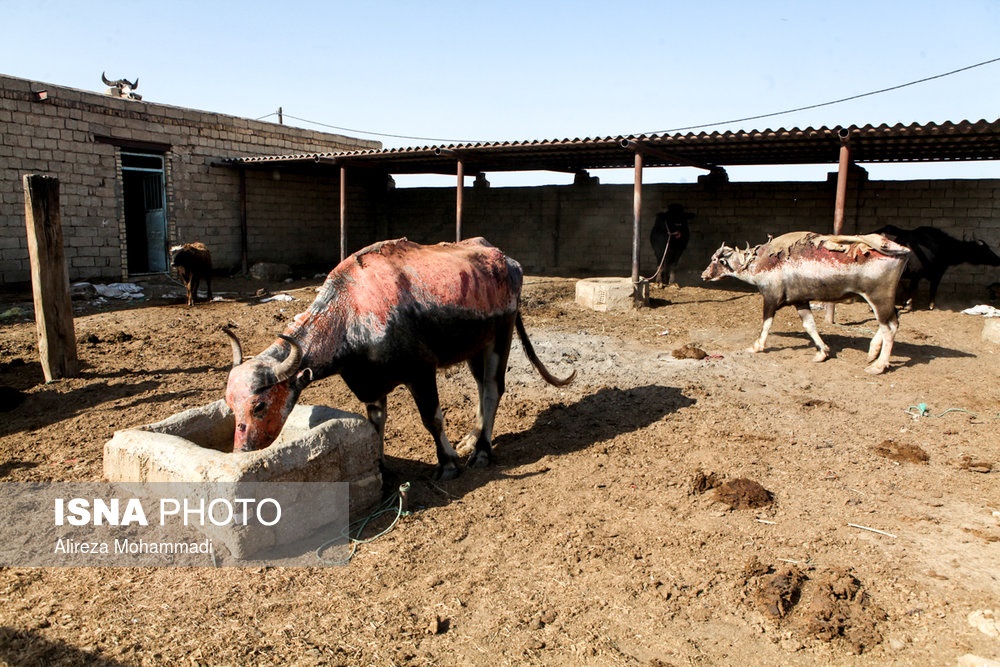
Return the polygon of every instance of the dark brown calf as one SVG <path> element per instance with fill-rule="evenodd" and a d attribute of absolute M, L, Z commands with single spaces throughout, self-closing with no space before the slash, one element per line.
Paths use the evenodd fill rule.
<path fill-rule="evenodd" d="M 171 247 L 172 266 L 177 269 L 179 276 L 184 283 L 186 288 L 188 306 L 193 306 L 196 300 L 200 282 L 203 278 L 206 282 L 207 294 L 207 301 L 212 299 L 211 279 L 212 267 L 211 253 L 203 243 L 197 242 Z"/>

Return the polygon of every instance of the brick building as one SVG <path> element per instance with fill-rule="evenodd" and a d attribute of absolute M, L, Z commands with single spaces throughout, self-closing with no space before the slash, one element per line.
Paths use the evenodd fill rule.
<path fill-rule="evenodd" d="M 219 165 L 223 159 L 241 155 L 368 149 L 381 147 L 378 143 L 166 105 L 125 99 L 0 75 L 0 284 L 23 283 L 30 279 L 24 216 L 23 175 L 35 173 L 58 177 L 67 261 L 71 279 L 121 279 L 131 275 L 167 271 L 169 245 L 198 239 L 209 245 L 219 267 L 237 267 L 241 257 L 241 181 L 239 172 Z M 338 206 L 335 186 L 332 199 L 309 196 L 314 184 L 276 181 L 271 174 L 263 176 L 294 203 L 276 202 L 279 212 L 272 222 L 280 226 L 292 215 L 301 234 L 296 242 L 272 252 L 268 234 L 252 234 L 250 252 L 259 257 L 278 261 L 327 260 L 340 250 L 335 244 L 327 255 L 326 220 Z M 276 201 L 274 195 L 259 185 L 250 188 L 265 204 Z M 272 220 L 255 220 L 265 229 Z"/>

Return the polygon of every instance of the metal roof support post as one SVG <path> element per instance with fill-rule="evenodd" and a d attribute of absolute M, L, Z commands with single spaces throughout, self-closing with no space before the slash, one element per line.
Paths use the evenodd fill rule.
<path fill-rule="evenodd" d="M 346 237 L 347 215 L 346 178 L 347 174 L 345 165 L 341 165 L 340 170 L 339 196 L 340 214 L 340 228 L 339 232 L 340 258 L 341 263 L 345 259 L 346 253 Z"/>
<path fill-rule="evenodd" d="M 845 214 L 845 208 L 848 176 L 851 159 L 851 153 L 849 144 L 850 130 L 843 128 L 838 132 L 841 142 L 836 192 L 833 231 L 835 235 L 842 234 Z M 828 323 L 835 323 L 835 303 L 826 303 L 826 319 Z"/>
<path fill-rule="evenodd" d="M 835 205 L 833 234 L 842 234 L 846 197 L 848 175 L 851 159 L 851 154 L 849 142 L 849 130 L 845 129 L 840 129 L 839 134 L 841 143 L 840 152 Z"/>
<path fill-rule="evenodd" d="M 463 194 L 464 188 L 464 164 L 461 158 L 457 160 L 456 213 L 456 242 L 462 241 Z"/>
<path fill-rule="evenodd" d="M 636 150 L 634 156 L 634 180 L 633 213 L 632 256 L 632 268 L 631 279 L 633 284 L 634 296 L 638 296 L 640 243 L 641 212 L 642 198 L 643 159 L 641 151 Z"/>

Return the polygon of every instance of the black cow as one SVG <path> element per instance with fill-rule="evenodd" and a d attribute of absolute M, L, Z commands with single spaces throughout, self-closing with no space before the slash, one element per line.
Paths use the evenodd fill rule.
<path fill-rule="evenodd" d="M 688 243 L 690 236 L 688 221 L 695 215 L 685 212 L 683 205 L 674 203 L 668 206 L 668 210 L 657 214 L 650 235 L 650 240 L 658 265 L 657 271 L 651 279 L 663 286 L 663 274 L 666 269 L 669 284 L 675 284 L 675 270 L 681 256 Z"/>
<path fill-rule="evenodd" d="M 900 244 L 912 249 L 902 279 L 906 280 L 906 286 L 900 292 L 905 305 L 912 308 L 913 296 L 921 279 L 929 280 L 929 308 L 934 309 L 937 290 L 945 271 L 950 267 L 965 263 L 976 265 L 1000 266 L 1000 258 L 984 241 L 965 241 L 957 239 L 934 227 L 922 226 L 911 230 L 903 229 L 893 225 L 887 225 L 873 232 L 886 236 Z"/>
<path fill-rule="evenodd" d="M 234 452 L 263 449 L 273 443 L 305 385 L 336 373 L 367 407 L 368 417 L 381 439 L 384 435 L 387 394 L 397 386 L 406 384 L 414 398 L 424 425 L 434 438 L 438 460 L 436 476 L 447 480 L 459 474 L 459 453 L 470 453 L 469 467 L 490 463 L 493 425 L 500 398 L 504 392 L 508 356 L 515 329 L 525 354 L 546 381 L 558 387 L 570 383 L 576 372 L 563 379 L 551 375 L 538 359 L 527 336 L 519 310 L 523 273 L 520 265 L 480 237 L 453 243 L 424 246 L 402 239 L 377 243 L 351 255 L 331 271 L 309 310 L 299 314 L 272 345 L 254 358 L 244 361 L 240 342 L 230 330 L 234 357 L 225 399 L 235 414 Z M 436 382 L 436 369 L 466 361 L 479 386 L 478 422 L 455 450 L 445 435 Z"/>

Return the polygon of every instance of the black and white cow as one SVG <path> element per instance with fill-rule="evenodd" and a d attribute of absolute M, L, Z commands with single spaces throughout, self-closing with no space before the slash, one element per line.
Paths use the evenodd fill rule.
<path fill-rule="evenodd" d="M 776 311 L 787 304 L 795 307 L 807 332 L 819 350 L 813 360 L 820 363 L 829 357 L 829 348 L 819 336 L 810 307 L 810 301 L 835 302 L 856 294 L 865 299 L 875 314 L 879 327 L 869 346 L 867 373 L 881 374 L 888 366 L 898 322 L 894 301 L 898 284 L 910 250 L 880 235 L 848 236 L 827 236 L 809 232 L 796 232 L 770 239 L 767 243 L 743 250 L 723 245 L 715 253 L 702 275 L 703 280 L 712 281 L 731 276 L 757 287 L 763 297 L 763 323 L 761 333 L 749 351 L 762 352 Z"/>
<path fill-rule="evenodd" d="M 929 308 L 934 310 L 937 291 L 945 271 L 949 268 L 963 263 L 977 265 L 1000 266 L 1000 257 L 983 241 L 966 241 L 957 239 L 934 227 L 923 226 L 910 230 L 891 225 L 887 225 L 873 232 L 885 236 L 910 249 L 911 253 L 902 277 L 904 284 L 901 295 L 905 305 L 912 308 L 914 295 L 921 280 L 926 279 L 929 283 Z"/>
<path fill-rule="evenodd" d="M 265 449 L 275 440 L 305 385 L 336 373 L 366 406 L 369 420 L 384 439 L 387 394 L 397 386 L 407 385 L 416 403 L 423 423 L 435 440 L 438 462 L 435 476 L 446 479 L 459 475 L 459 452 L 471 454 L 467 466 L 488 465 L 492 454 L 492 431 L 498 403 L 505 389 L 505 373 L 513 332 L 517 331 L 527 357 L 547 382 L 560 387 L 572 381 L 576 372 L 561 380 L 550 374 L 534 353 L 519 311 L 523 273 L 520 265 L 481 238 L 426 246 L 400 239 L 374 244 L 351 255 L 331 271 L 308 311 L 298 314 L 276 341 L 255 358 L 244 361 L 240 342 L 230 330 L 234 357 L 225 397 L 235 416 L 234 451 Z M 478 422 L 455 450 L 445 434 L 436 381 L 436 369 L 466 361 L 479 387 Z"/>
<path fill-rule="evenodd" d="M 662 287 L 664 272 L 668 277 L 667 284 L 676 284 L 675 270 L 680 258 L 689 241 L 690 233 L 688 222 L 695 215 L 685 212 L 683 205 L 673 203 L 668 206 L 668 210 L 657 214 L 650 233 L 650 240 L 658 265 L 657 271 L 650 280 L 658 282 Z"/>

